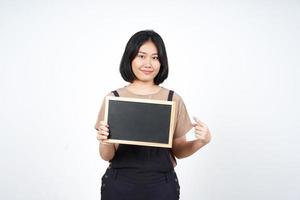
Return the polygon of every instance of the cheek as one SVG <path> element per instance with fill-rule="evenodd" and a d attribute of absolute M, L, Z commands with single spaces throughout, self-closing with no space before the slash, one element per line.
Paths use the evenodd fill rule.
<path fill-rule="evenodd" d="M 146 64 L 145 63 L 143 60 L 141 60 L 137 59 L 133 61 L 135 67 L 138 68 Z"/>
<path fill-rule="evenodd" d="M 137 61 L 133 60 L 131 64 L 131 66 L 132 70 L 136 70 L 139 66 L 139 63 Z"/>
<path fill-rule="evenodd" d="M 137 75 L 139 72 L 138 67 L 139 69 L 139 65 L 140 66 L 138 61 L 132 61 L 131 66 L 132 71 L 135 76 L 137 76 Z"/>
<path fill-rule="evenodd" d="M 159 71 L 161 66 L 159 62 L 155 65 L 155 69 L 158 71 Z"/>

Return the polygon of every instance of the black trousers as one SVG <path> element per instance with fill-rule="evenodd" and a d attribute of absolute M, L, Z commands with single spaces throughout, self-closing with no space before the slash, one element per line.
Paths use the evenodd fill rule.
<path fill-rule="evenodd" d="M 167 173 L 159 173 L 154 176 L 144 177 L 145 178 L 137 177 L 133 177 L 132 174 L 125 173 L 121 170 L 114 169 L 109 167 L 106 171 L 102 178 L 101 193 L 101 200 L 179 200 L 180 191 L 180 187 L 178 181 L 177 176 L 174 170 Z"/>

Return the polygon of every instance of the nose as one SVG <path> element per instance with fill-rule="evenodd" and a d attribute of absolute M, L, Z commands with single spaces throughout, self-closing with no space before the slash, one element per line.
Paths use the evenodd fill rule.
<path fill-rule="evenodd" d="M 144 64 L 145 67 L 151 67 L 152 65 L 151 58 L 146 58 Z"/>

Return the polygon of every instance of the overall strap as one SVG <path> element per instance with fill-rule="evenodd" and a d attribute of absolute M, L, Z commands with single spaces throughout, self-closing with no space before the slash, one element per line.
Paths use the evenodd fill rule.
<path fill-rule="evenodd" d="M 168 101 L 172 101 L 174 93 L 174 91 L 172 90 L 170 90 L 168 96 Z"/>
<path fill-rule="evenodd" d="M 119 93 L 115 90 L 111 92 L 115 95 L 113 96 L 120 97 Z"/>

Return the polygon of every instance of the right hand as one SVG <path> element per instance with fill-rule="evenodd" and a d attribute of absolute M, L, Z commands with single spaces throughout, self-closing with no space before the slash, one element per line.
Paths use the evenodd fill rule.
<path fill-rule="evenodd" d="M 102 143 L 106 143 L 107 138 L 108 140 L 109 130 L 109 125 L 104 121 L 100 121 L 99 131 L 97 133 L 97 140 L 98 140 Z"/>

